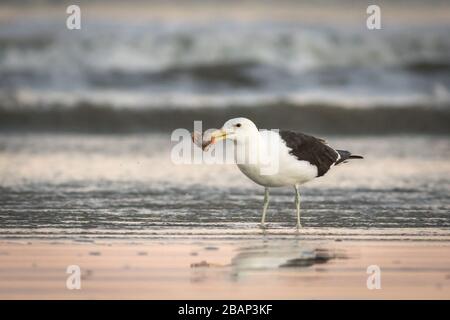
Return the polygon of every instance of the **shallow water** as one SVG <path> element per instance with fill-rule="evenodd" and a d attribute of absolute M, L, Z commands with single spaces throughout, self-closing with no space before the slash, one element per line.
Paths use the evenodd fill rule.
<path fill-rule="evenodd" d="M 450 238 L 450 166 L 448 162 L 450 144 L 446 137 L 328 137 L 331 145 L 348 149 L 367 158 L 362 161 L 355 161 L 335 168 L 327 175 L 302 187 L 302 222 L 305 227 L 299 234 L 294 229 L 295 222 L 294 195 L 290 188 L 273 189 L 268 215 L 269 228 L 264 232 L 257 228 L 261 213 L 263 189 L 245 178 L 234 165 L 174 165 L 170 158 L 170 137 L 163 135 L 46 135 L 8 134 L 0 137 L 0 238 L 17 239 L 43 238 L 88 241 L 123 239 L 129 240 L 174 238 L 243 238 L 267 236 L 274 238 L 296 237 L 312 239 L 392 239 L 441 240 Z"/>

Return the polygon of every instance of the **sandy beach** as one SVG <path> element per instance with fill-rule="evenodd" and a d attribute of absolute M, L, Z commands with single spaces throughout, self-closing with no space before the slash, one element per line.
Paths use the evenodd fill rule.
<path fill-rule="evenodd" d="M 199 241 L 160 241 L 137 243 L 111 242 L 102 244 L 34 241 L 26 242 L 0 242 L 0 299 L 7 299 L 249 299 L 349 299 L 450 299 L 450 241 L 338 241 L 326 241 L 296 240 L 294 234 L 291 240 L 274 240 L 228 241 L 213 240 Z M 66 286 L 68 265 L 79 265 L 81 269 L 81 290 L 68 290 Z M 369 265 L 378 265 L 381 270 L 381 289 L 368 290 L 366 283 L 368 276 L 366 272 Z"/>
<path fill-rule="evenodd" d="M 79 1 L 80 17 L 69 15 L 67 4 L 45 0 L 37 2 L 15 0 L 0 5 L 0 299 L 450 299 L 450 43 L 449 4 L 436 0 L 405 5 L 404 1 L 380 1 L 380 28 L 371 28 L 368 3 L 340 0 L 314 3 L 310 1 L 127 1 Z M 294 199 L 294 180 L 280 188 L 271 188 L 265 231 L 257 227 L 262 218 L 264 187 L 249 180 L 234 164 L 208 163 L 206 154 L 200 163 L 189 157 L 200 150 L 191 143 L 191 132 L 223 127 L 228 118 L 246 117 L 260 129 L 292 130 L 324 139 L 338 153 L 359 155 L 365 158 L 336 165 L 335 153 L 323 152 L 324 146 L 304 149 L 292 163 L 305 165 L 312 181 L 300 186 L 301 231 L 294 231 L 297 215 Z M 81 289 L 67 289 L 68 266 L 80 267 Z M 186 161 L 179 163 L 180 130 L 187 136 Z M 381 288 L 370 290 L 366 281 L 372 276 L 380 280 Z M 303 148 L 300 137 L 292 150 Z M 284 149 L 285 160 L 295 154 Z M 80 28 L 70 24 L 78 19 Z M 291 180 L 291 172 L 281 179 Z"/>

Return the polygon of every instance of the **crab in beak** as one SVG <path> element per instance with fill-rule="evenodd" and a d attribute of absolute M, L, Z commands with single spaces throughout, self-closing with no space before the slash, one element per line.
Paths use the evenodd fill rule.
<path fill-rule="evenodd" d="M 192 135 L 192 140 L 197 146 L 201 147 L 203 151 L 206 151 L 210 146 L 214 144 L 218 141 L 226 139 L 227 135 L 227 133 L 224 129 L 214 130 L 211 134 L 205 133 L 202 137 L 202 134 L 198 132 L 194 132 Z"/>

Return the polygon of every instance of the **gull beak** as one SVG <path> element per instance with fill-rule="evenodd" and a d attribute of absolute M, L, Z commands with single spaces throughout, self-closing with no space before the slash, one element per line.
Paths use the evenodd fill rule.
<path fill-rule="evenodd" d="M 217 130 L 211 133 L 211 144 L 213 144 L 220 140 L 226 139 L 227 137 L 227 131 L 223 129 L 219 129 L 221 130 Z"/>

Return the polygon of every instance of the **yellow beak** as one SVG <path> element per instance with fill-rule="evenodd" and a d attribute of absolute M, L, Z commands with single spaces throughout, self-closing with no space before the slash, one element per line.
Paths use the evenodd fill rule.
<path fill-rule="evenodd" d="M 227 135 L 227 132 L 225 130 L 221 129 L 219 130 L 217 130 L 211 133 L 211 144 L 213 144 L 218 141 L 224 139 L 226 139 Z"/>

